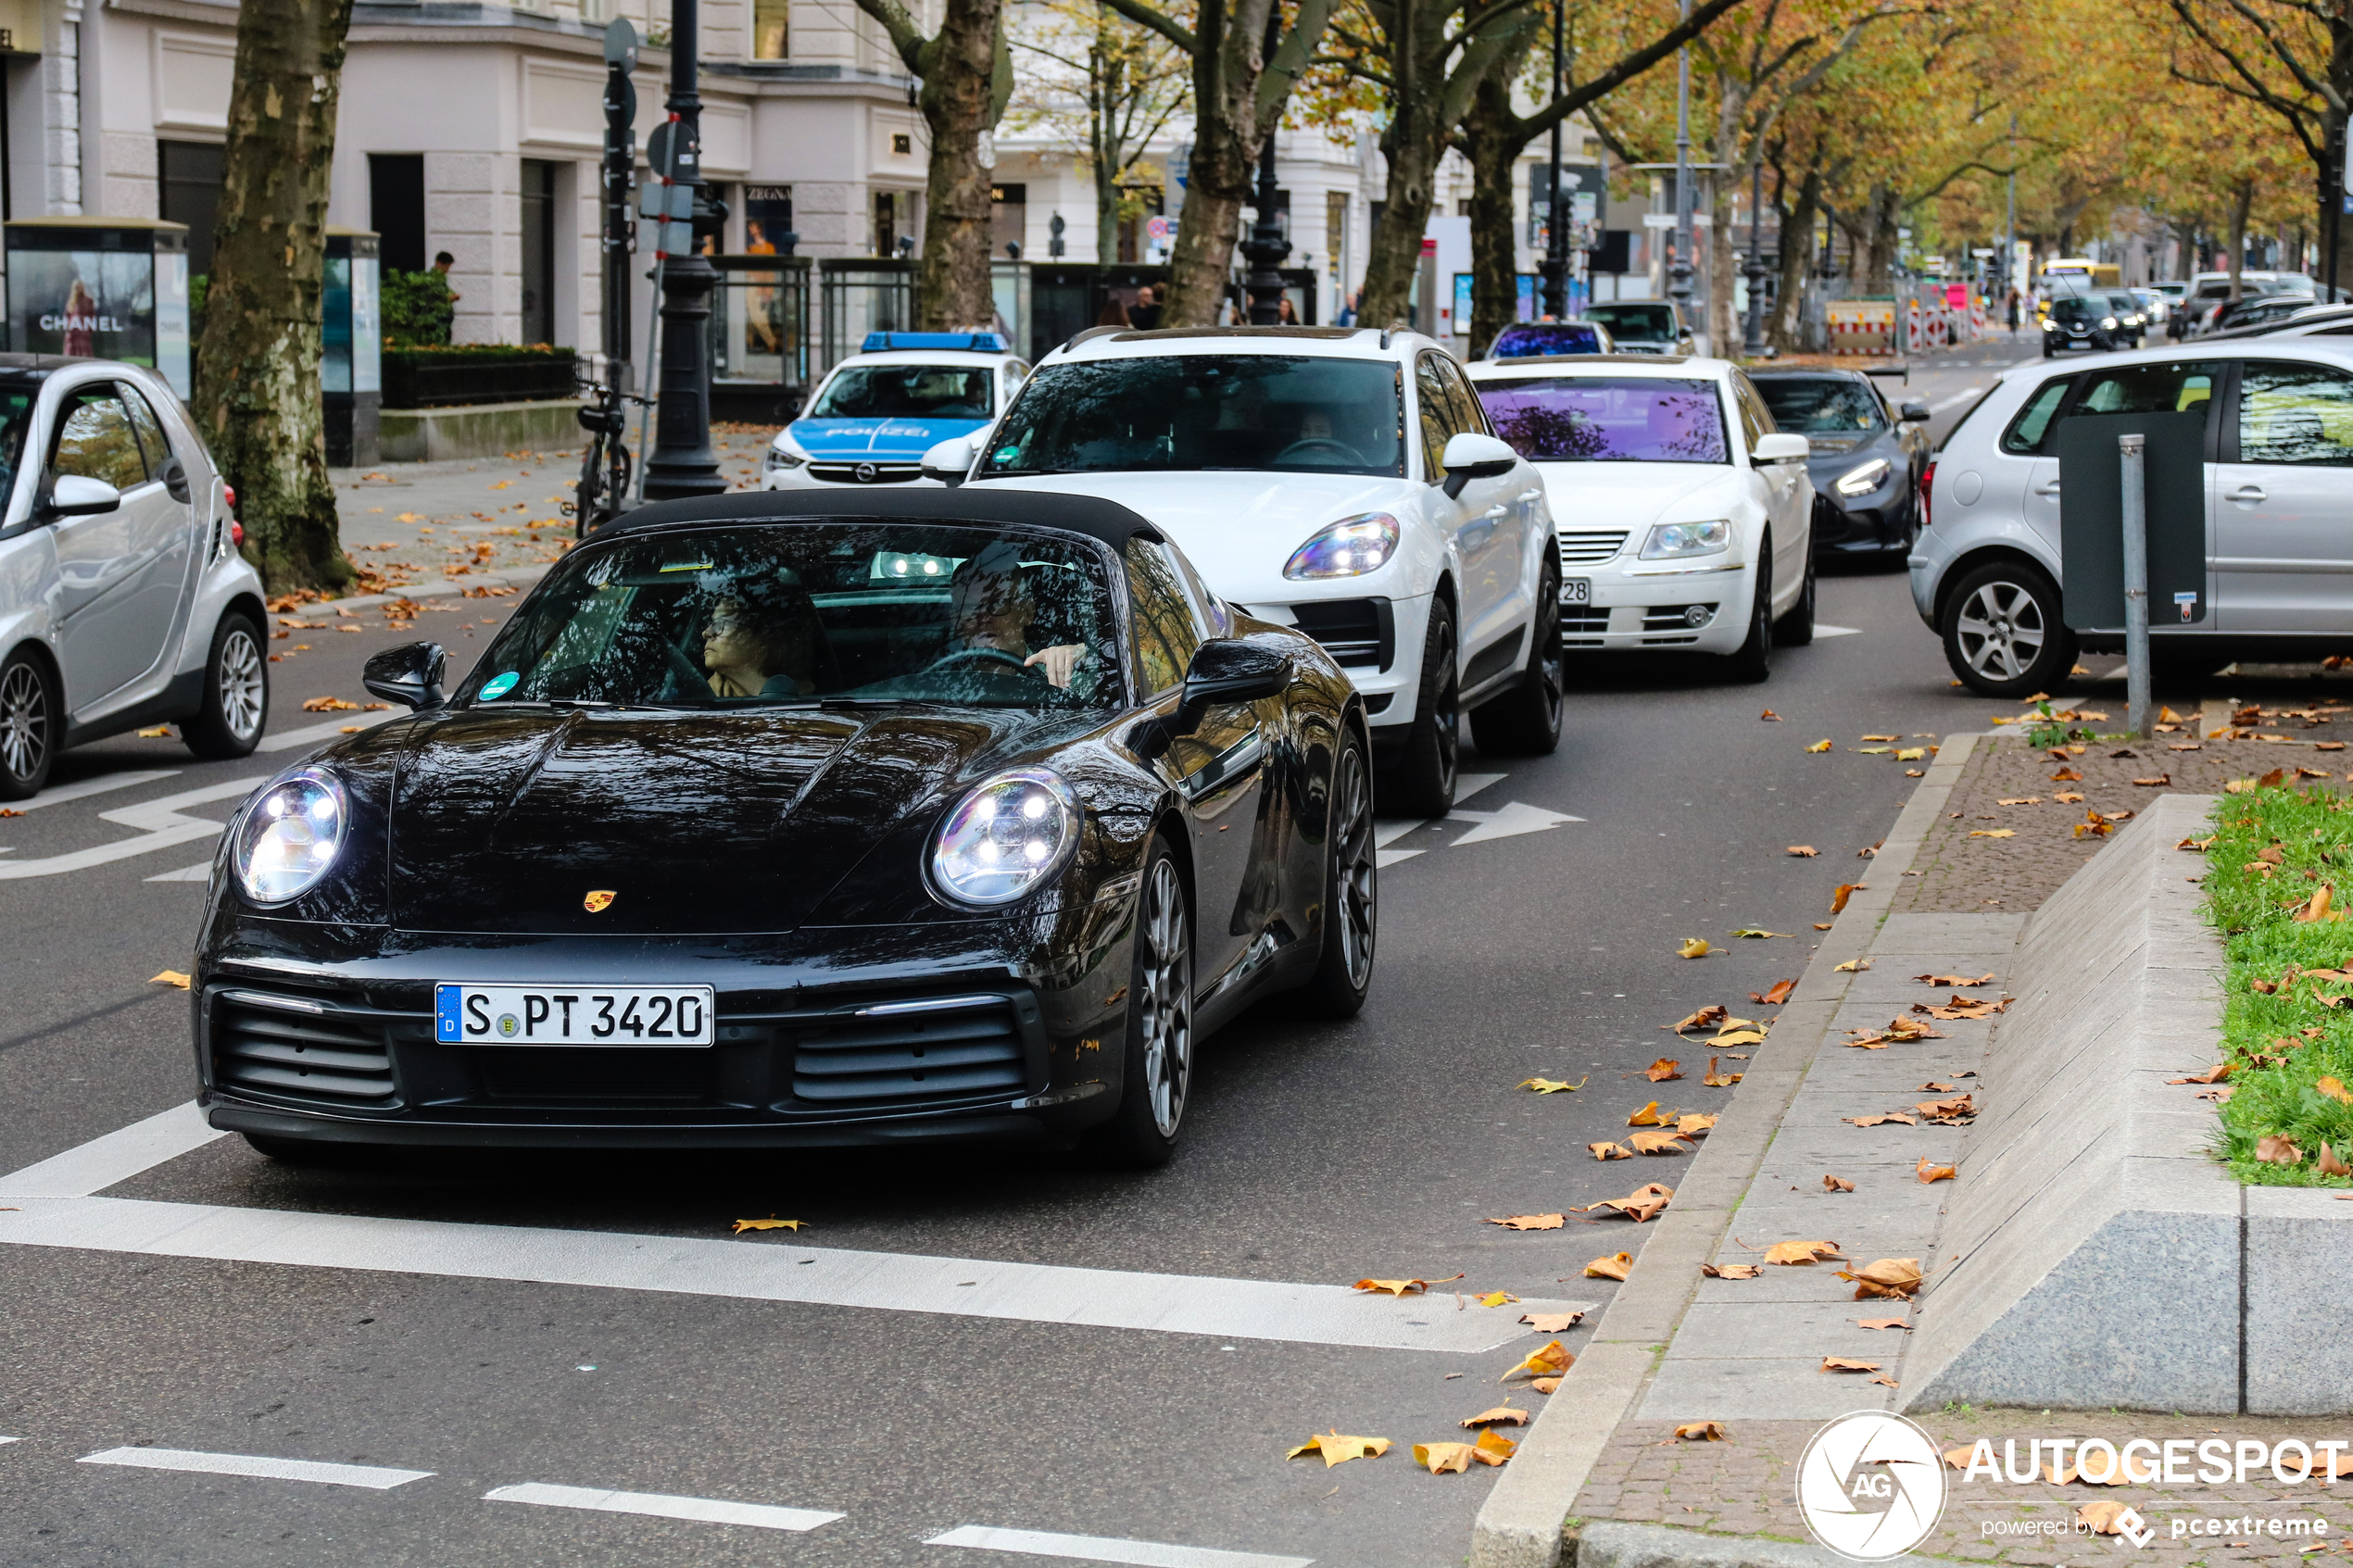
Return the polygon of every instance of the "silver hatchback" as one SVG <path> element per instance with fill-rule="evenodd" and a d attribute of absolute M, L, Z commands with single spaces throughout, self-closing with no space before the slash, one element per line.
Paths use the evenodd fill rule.
<path fill-rule="evenodd" d="M 2071 415 L 2205 410 L 2203 492 L 2207 529 L 2204 620 L 2173 627 L 2153 619 L 2153 653 L 2166 675 L 2199 674 L 2238 659 L 2310 659 L 2353 648 L 2353 340 L 2321 336 L 2215 341 L 2102 356 L 2061 366 L 2033 362 L 2009 371 L 1967 413 L 1935 455 L 1923 493 L 1925 524 L 1908 558 L 1915 608 L 1942 637 L 1952 671 L 1976 692 L 2007 698 L 2058 689 L 2081 649 L 2110 652 L 2121 646 L 2121 628 L 2070 632 L 2062 615 L 2057 427 Z"/>
<path fill-rule="evenodd" d="M 260 740 L 268 706 L 265 604 L 260 578 L 238 552 L 243 534 L 232 513 L 233 500 L 180 401 L 150 370 L 110 361 L 0 354 L 0 799 L 24 799 L 42 789 L 61 749 L 141 726 L 175 721 L 188 748 L 201 759 L 248 755 Z"/>

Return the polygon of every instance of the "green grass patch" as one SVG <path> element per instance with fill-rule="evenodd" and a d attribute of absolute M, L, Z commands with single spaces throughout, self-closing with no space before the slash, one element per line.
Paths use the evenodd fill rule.
<path fill-rule="evenodd" d="M 2217 1153 L 2247 1184 L 2350 1188 L 2353 1181 L 2318 1173 L 2322 1144 L 2353 1165 L 2353 1108 L 2317 1087 L 2324 1077 L 2353 1086 L 2353 981 L 2309 978 L 2309 971 L 2343 969 L 2353 962 L 2353 920 L 2297 921 L 2295 913 L 2324 884 L 2337 911 L 2353 899 L 2353 800 L 2331 791 L 2271 787 L 2221 797 L 2205 859 L 2208 916 L 2222 936 L 2226 960 L 2222 1044 L 2232 1094 L 2221 1106 Z M 2296 1164 L 2270 1163 L 2255 1158 L 2259 1140 L 2271 1134 L 2287 1137 L 2303 1154 Z"/>

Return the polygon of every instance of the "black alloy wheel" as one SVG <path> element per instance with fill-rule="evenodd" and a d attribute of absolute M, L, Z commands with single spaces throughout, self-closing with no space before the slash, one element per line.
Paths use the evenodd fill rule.
<path fill-rule="evenodd" d="M 62 730 L 60 705 L 45 664 L 28 651 L 19 651 L 0 666 L 0 800 L 26 799 L 37 795 L 48 780 Z"/>
<path fill-rule="evenodd" d="M 261 738 L 267 716 L 269 687 L 262 633 L 248 616 L 233 611 L 224 616 L 214 634 L 204 671 L 202 707 L 182 724 L 182 739 L 193 755 L 204 759 L 233 759 L 252 754 Z"/>
<path fill-rule="evenodd" d="M 1305 995 L 1315 1011 L 1332 1018 L 1353 1017 L 1364 1007 L 1372 976 L 1378 935 L 1378 881 L 1371 782 L 1364 743 L 1352 730 L 1342 739 L 1335 761 L 1327 806 L 1323 937 L 1317 969 Z"/>
<path fill-rule="evenodd" d="M 1519 684 L 1472 711 L 1470 718 L 1473 737 L 1480 750 L 1500 755 L 1544 756 L 1555 752 L 1561 737 L 1565 700 L 1564 659 L 1561 643 L 1558 566 L 1550 560 L 1540 576 L 1539 599 L 1530 628 L 1533 643 Z"/>
<path fill-rule="evenodd" d="M 1762 683 L 1769 679 L 1774 647 L 1773 621 L 1771 610 L 1773 560 L 1771 538 L 1768 532 L 1761 540 L 1748 633 L 1742 646 L 1725 659 L 1732 678 L 1744 683 Z"/>
<path fill-rule="evenodd" d="M 1460 690 L 1453 613 L 1444 598 L 1433 598 L 1429 613 L 1416 711 L 1402 755 L 1390 766 L 1378 790 L 1380 809 L 1398 817 L 1436 818 L 1451 809 L 1454 797 L 1460 742 Z"/>
<path fill-rule="evenodd" d="M 2010 698 L 2039 691 L 2056 691 L 2072 670 L 2078 646 L 2063 621 L 2058 589 L 2044 572 L 2021 561 L 1998 561 L 1972 571 L 1953 589 L 1944 616 L 1944 642 L 1949 667 L 1968 687 L 1986 696 Z"/>
<path fill-rule="evenodd" d="M 1801 594 L 1790 611 L 1776 623 L 1774 633 L 1775 646 L 1807 646 L 1814 641 L 1817 595 L 1817 570 L 1815 561 L 1809 551 L 1806 561 Z"/>
<path fill-rule="evenodd" d="M 1192 1003 L 1194 968 L 1188 897 L 1173 852 L 1164 839 L 1155 837 L 1146 862 L 1137 909 L 1123 1060 L 1122 1098 L 1111 1120 L 1094 1134 L 1095 1148 L 1107 1163 L 1135 1170 L 1164 1166 L 1174 1155 L 1191 1084 L 1193 1062 Z"/>

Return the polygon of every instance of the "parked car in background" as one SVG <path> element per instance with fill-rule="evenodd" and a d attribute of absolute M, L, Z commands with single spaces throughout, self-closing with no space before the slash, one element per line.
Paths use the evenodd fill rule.
<path fill-rule="evenodd" d="M 1696 340 L 1690 321 L 1680 307 L 1669 301 L 1615 301 L 1588 304 L 1580 319 L 1601 324 L 1610 332 L 1617 352 L 1685 355 L 1696 354 Z"/>
<path fill-rule="evenodd" d="M 2222 305 L 2214 311 L 2202 336 L 2219 336 L 2250 331 L 2262 332 L 2285 323 L 2317 304 L 2312 295 L 2298 294 L 2279 294 L 2246 297 Z"/>
<path fill-rule="evenodd" d="M 925 465 L 968 487 L 1097 495 L 1131 508 L 1179 546 L 1215 594 L 1260 620 L 1296 627 L 1326 646 L 1365 696 L 1384 814 L 1441 815 L 1453 801 L 1462 714 L 1483 750 L 1541 755 L 1557 746 L 1562 711 L 1558 578 L 1544 483 L 1534 467 L 1496 436 L 1455 359 L 1428 337 L 1366 328 L 1240 327 L 1217 330 L 1089 330 L 1044 358 L 979 452 L 968 437 L 941 445 Z"/>
<path fill-rule="evenodd" d="M 233 515 L 233 500 L 183 406 L 153 370 L 107 360 L 0 354 L 0 800 L 24 799 L 42 790 L 60 750 L 145 725 L 175 722 L 186 747 L 201 759 L 230 759 L 251 754 L 262 736 L 269 698 L 264 601 L 259 576 L 239 552 L 244 532 Z"/>
<path fill-rule="evenodd" d="M 2153 648 L 2163 670 L 2189 672 L 2242 659 L 2309 659 L 2353 646 L 2353 341 L 2319 336 L 2241 338 L 2138 351 L 2063 367 L 2022 367 L 2006 373 L 1938 448 L 1927 492 L 1928 521 L 1908 561 L 1916 609 L 1942 637 L 1952 672 L 1975 691 L 2005 698 L 2060 689 L 2081 647 L 2101 652 L 2121 646 L 2121 627 L 2072 633 L 2063 621 L 2058 427 L 2072 415 L 2203 410 L 2208 424 L 2204 495 L 2209 554 L 2199 621 L 2169 624 L 2170 605 L 2152 616 Z"/>
<path fill-rule="evenodd" d="M 847 357 L 825 375 L 799 417 L 776 434 L 764 457 L 761 489 L 777 489 L 922 483 L 921 456 L 939 441 L 981 430 L 999 414 L 1027 374 L 1027 365 L 994 332 L 875 332 L 868 333 L 859 353 Z"/>
<path fill-rule="evenodd" d="M 2283 319 L 2259 322 L 2236 330 L 2229 335 L 2235 337 L 2266 337 L 2341 336 L 2353 335 L 2353 306 L 2308 303 Z"/>
<path fill-rule="evenodd" d="M 1815 555 L 1905 556 L 1919 527 L 1919 484 L 1929 461 L 1928 407 L 1912 399 L 1892 408 L 1871 375 L 1845 370 L 1766 369 L 1754 370 L 1750 376 L 1781 432 L 1805 435 L 1811 445 L 1808 465 L 1814 494 L 1811 542 Z"/>
<path fill-rule="evenodd" d="M 1539 356 L 1616 353 L 1616 344 L 1608 329 L 1597 321 L 1579 320 L 1514 323 L 1499 332 L 1488 349 L 1486 358 L 1503 358 Z"/>
<path fill-rule="evenodd" d="M 1814 500 L 1806 436 L 1777 432 L 1773 414 L 1746 372 L 1724 359 L 1617 356 L 1482 361 L 1469 373 L 1496 431 L 1539 470 L 1557 507 L 1561 646 L 1569 649 L 1696 652 L 1719 656 L 1735 680 L 1768 679 L 1776 644 L 1804 645 L 1813 639 L 1815 580 L 1811 537 Z"/>

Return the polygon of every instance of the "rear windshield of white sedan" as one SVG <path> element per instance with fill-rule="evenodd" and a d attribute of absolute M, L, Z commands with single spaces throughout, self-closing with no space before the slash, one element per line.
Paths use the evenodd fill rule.
<path fill-rule="evenodd" d="M 1050 366 L 1038 371 L 1011 406 L 977 473 L 982 478 L 1094 472 L 1255 470 L 1402 476 L 1404 470 L 1403 407 L 1400 375 L 1393 361 L 1266 355 L 1187 355 L 1110 358 Z"/>
<path fill-rule="evenodd" d="M 1667 378 L 1581 376 L 1480 383 L 1477 390 L 1498 434 L 1526 458 L 1541 461 L 1730 463 L 1730 445 L 1718 385 L 1714 381 Z"/>

